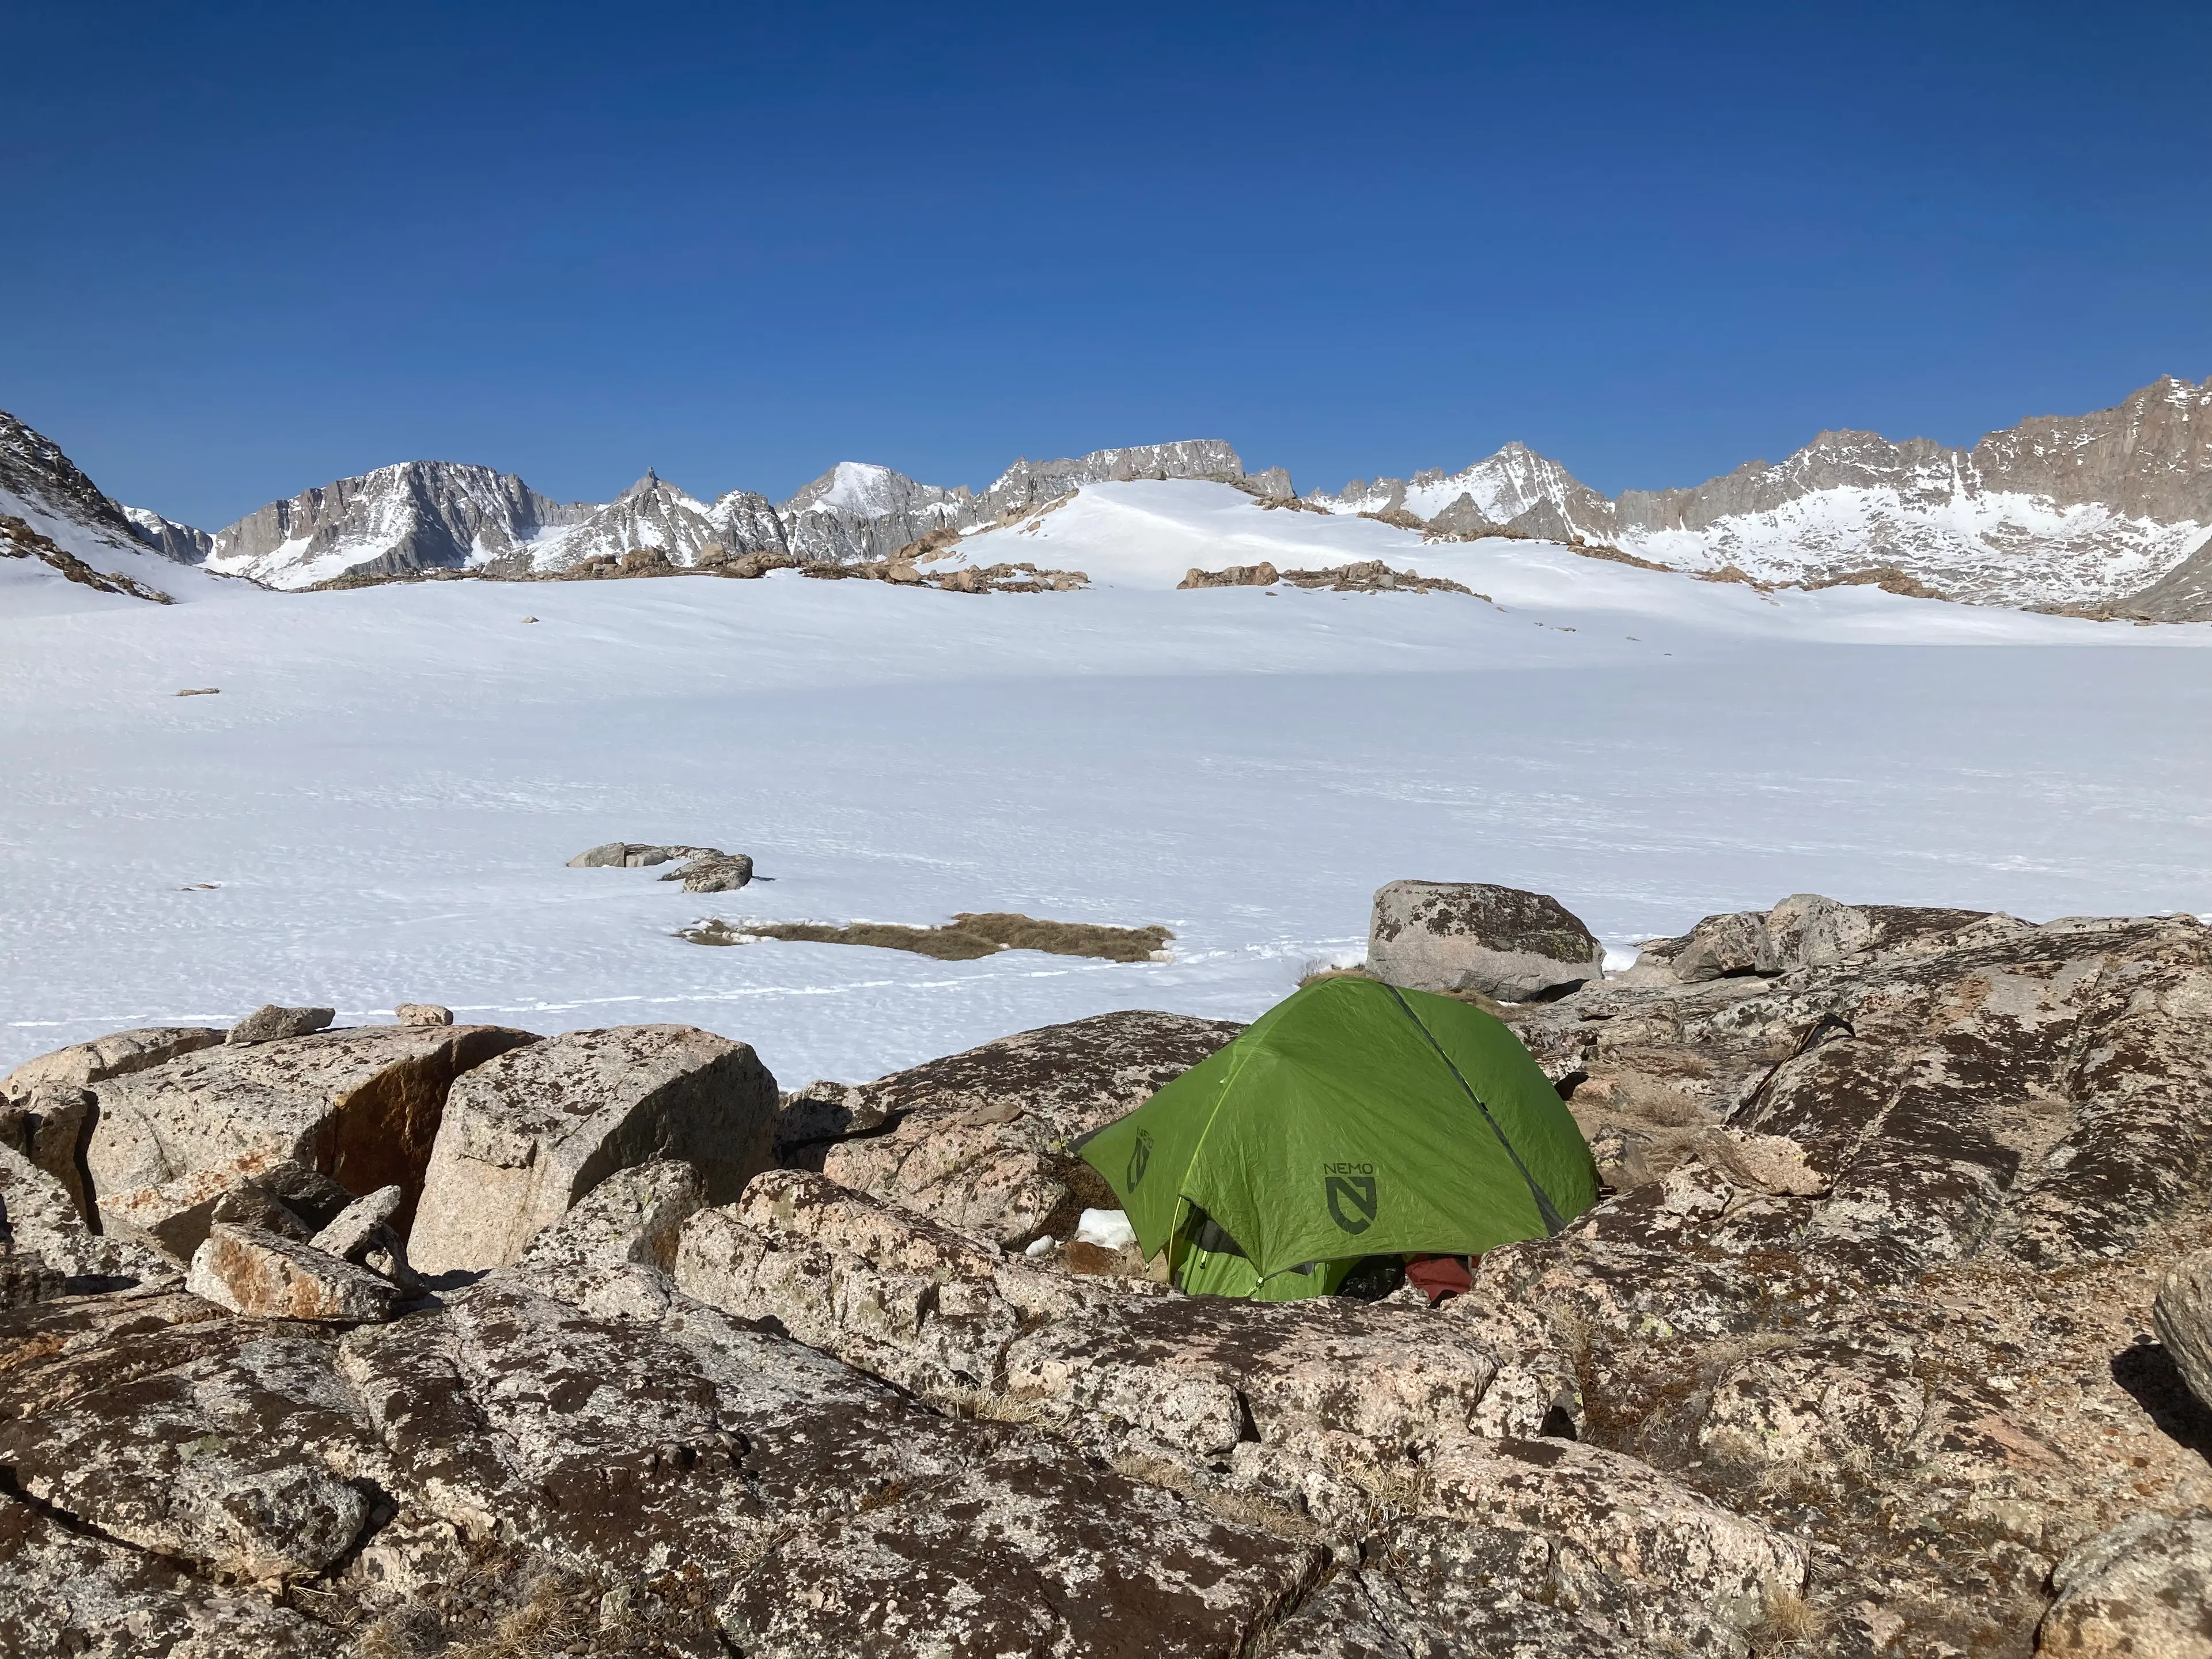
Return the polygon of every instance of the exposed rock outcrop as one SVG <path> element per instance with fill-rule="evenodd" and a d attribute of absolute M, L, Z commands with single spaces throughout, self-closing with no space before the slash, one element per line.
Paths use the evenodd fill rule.
<path fill-rule="evenodd" d="M 156 561 L 145 557 L 149 551 L 179 563 L 197 563 L 204 555 L 204 533 L 118 504 L 106 495 L 52 441 L 5 411 L 0 411 L 0 557 L 34 560 L 69 580 L 95 590 L 167 604 L 171 596 L 142 577 Z"/>
<path fill-rule="evenodd" d="M 270 1165 L 291 1160 L 330 1177 L 350 1193 L 398 1184 L 408 1194 L 410 1211 L 419 1192 L 448 1088 L 459 1075 L 498 1054 L 538 1040 L 533 1034 L 492 1026 L 382 1026 L 322 1032 L 271 1042 L 205 1048 L 97 1085 L 98 1118 L 86 1143 L 86 1161 L 100 1207 L 129 1208 L 129 1194 L 204 1176 L 218 1189 Z"/>
<path fill-rule="evenodd" d="M 125 1076 L 222 1042 L 226 1034 L 220 1027 L 160 1027 L 127 1030 L 54 1051 L 24 1062 L 0 1080 L 0 1099 L 19 1102 L 41 1084 L 71 1089 L 88 1089 L 111 1078 Z"/>
<path fill-rule="evenodd" d="M 391 1653 L 491 1638 L 574 1651 L 1245 1653 L 1270 1659 L 1583 1654 L 2203 1656 L 2212 1415 L 2186 1384 L 2212 1206 L 2212 929 L 2177 917 L 2060 921 L 1837 905 L 1800 897 L 1658 944 L 1639 971 L 1506 1012 L 1595 1140 L 1665 1131 L 1668 1153 L 1559 1235 L 1489 1252 L 1464 1296 L 1261 1304 L 1182 1296 L 1143 1278 L 1080 1273 L 1061 1249 L 1023 1254 L 1024 1218 L 1056 1211 L 1066 1143 L 1213 1049 L 1235 1027 L 1127 1014 L 1031 1032 L 864 1085 L 811 1085 L 783 1103 L 782 1141 L 793 1159 L 869 1170 L 872 1193 L 805 1168 L 763 1171 L 728 1202 L 682 1161 L 633 1160 L 544 1224 L 510 1266 L 363 1323 L 283 1275 L 305 1263 L 325 1276 L 402 1214 L 381 1192 L 289 1237 L 317 1196 L 289 1174 L 241 1178 L 218 1198 L 273 1221 L 214 1219 L 204 1262 L 243 1239 L 276 1275 L 258 1319 L 163 1288 L 52 1297 L 0 1315 L 0 1652 Z M 9 1219 L 72 1207 L 55 1177 L 0 1146 Z M 94 1089 L 345 1039 L 332 1034 L 182 1056 Z"/>
<path fill-rule="evenodd" d="M 696 1170 L 711 1200 L 726 1202 L 772 1160 L 776 1086 L 750 1048 L 686 1025 L 647 1025 L 567 1033 L 500 1056 L 463 1076 L 447 1098 L 408 1245 L 413 1264 L 425 1273 L 496 1267 L 516 1261 L 535 1237 L 611 1174 L 657 1158 L 686 1161 Z"/>

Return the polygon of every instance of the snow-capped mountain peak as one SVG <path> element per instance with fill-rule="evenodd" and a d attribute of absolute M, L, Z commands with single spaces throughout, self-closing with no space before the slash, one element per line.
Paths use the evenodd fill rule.
<path fill-rule="evenodd" d="M 1922 437 L 1896 442 L 1869 431 L 1828 429 L 1780 462 L 1751 461 L 1694 488 L 1598 494 L 1553 462 L 1515 442 L 1461 471 L 1360 482 L 1309 499 L 1335 513 L 1404 511 L 1446 532 L 1496 527 L 1552 539 L 1607 545 L 1656 562 L 1707 574 L 1730 567 L 1765 581 L 1820 582 L 1891 570 L 1952 599 L 2002 605 L 2108 607 L 2177 618 L 2212 613 L 2212 379 L 2199 386 L 2166 377 L 2112 409 L 2075 417 L 2036 417 L 1957 450 Z"/>

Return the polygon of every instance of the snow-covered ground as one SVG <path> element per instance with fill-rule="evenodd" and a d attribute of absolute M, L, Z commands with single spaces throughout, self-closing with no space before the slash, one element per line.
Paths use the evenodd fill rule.
<path fill-rule="evenodd" d="M 1089 570 L 1090 592 L 981 597 L 801 578 L 398 586 L 321 595 L 275 595 L 173 566 L 154 573 L 184 603 L 159 608 L 15 572 L 0 593 L 0 1063 L 131 1024 L 229 1019 L 263 1000 L 331 1002 L 356 1019 L 416 1000 L 540 1029 L 686 1020 L 754 1042 L 787 1087 L 821 1074 L 854 1080 L 1027 1026 L 1131 1006 L 1248 1018 L 1287 993 L 1310 960 L 1358 957 L 1372 889 L 1396 876 L 1497 880 L 1555 893 L 1615 946 L 1806 889 L 1849 899 L 1995 907 L 2027 916 L 2212 908 L 2212 627 L 2124 627 L 1909 600 L 1862 588 L 1767 596 L 1511 542 L 1431 546 L 1374 521 L 1261 507 L 1225 487 L 1146 483 L 1100 486 L 1026 526 L 968 538 L 965 556 Z M 981 908 L 1176 929 L 1173 962 L 1129 967 L 1016 953 L 968 964 L 832 945 L 695 946 L 672 935 L 698 917 L 933 922 Z M 1489 598 L 1171 587 L 1191 564 L 1316 565 L 1376 556 L 1457 579 Z M 764 879 L 738 894 L 688 896 L 650 871 L 567 870 L 574 852 L 614 838 L 703 842 L 754 854 Z"/>

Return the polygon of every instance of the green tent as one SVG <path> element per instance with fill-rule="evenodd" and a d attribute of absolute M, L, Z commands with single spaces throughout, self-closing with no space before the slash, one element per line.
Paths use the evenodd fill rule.
<path fill-rule="evenodd" d="M 1268 1012 L 1235 1040 L 1082 1144 L 1081 1154 L 1117 1192 L 1146 1255 L 1170 1246 L 1173 1281 L 1187 1291 L 1285 1300 L 1333 1291 L 1363 1257 L 1413 1253 L 1474 1255 L 1508 1242 L 1553 1234 L 1595 1201 L 1598 1184 L 1589 1149 L 1553 1087 L 1507 1025 L 1458 1000 L 1346 975 L 1313 983 Z"/>

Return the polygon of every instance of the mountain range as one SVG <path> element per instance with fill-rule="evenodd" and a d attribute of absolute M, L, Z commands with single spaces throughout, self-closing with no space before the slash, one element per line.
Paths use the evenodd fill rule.
<path fill-rule="evenodd" d="M 1304 497 L 1306 507 L 1372 516 L 1432 536 L 1518 535 L 1700 574 L 1730 574 L 1777 585 L 1877 579 L 1963 602 L 2185 620 L 2212 617 L 2212 385 L 2163 377 L 2113 408 L 2076 417 L 2034 417 L 1964 448 L 1853 431 L 1826 431 L 1778 465 L 1756 459 L 1694 488 L 1602 495 L 1517 441 L 1461 470 L 1362 480 Z M 1081 458 L 1016 462 L 981 492 L 922 483 L 881 465 L 842 461 L 781 503 L 740 489 L 702 501 L 650 472 L 609 503 L 558 502 L 489 467 L 441 461 L 404 462 L 301 492 L 212 533 L 108 499 L 50 441 L 0 413 L 0 507 L 83 559 L 125 548 L 287 589 L 339 579 L 478 568 L 495 575 L 552 574 L 646 548 L 686 566 L 710 547 L 836 562 L 880 559 L 932 532 L 994 524 L 1088 485 L 1138 478 L 1208 480 L 1281 501 L 1295 494 L 1281 468 L 1249 474 L 1231 445 L 1210 439 L 1095 452 Z"/>

